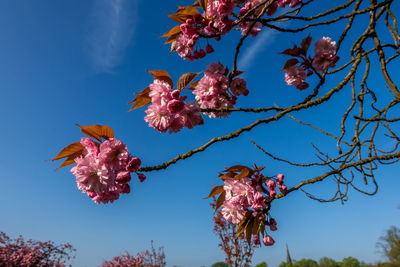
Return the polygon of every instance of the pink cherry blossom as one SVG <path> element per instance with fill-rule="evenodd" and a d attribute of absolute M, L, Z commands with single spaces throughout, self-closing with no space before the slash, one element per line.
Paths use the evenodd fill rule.
<path fill-rule="evenodd" d="M 125 169 L 128 162 L 129 157 L 129 153 L 127 147 L 124 143 L 119 140 L 115 138 L 110 138 L 102 143 L 100 146 L 100 151 L 98 156 L 102 164 L 108 165 L 111 169 L 116 171 Z"/>
<path fill-rule="evenodd" d="M 307 89 L 309 86 L 309 84 L 305 82 L 305 80 L 307 76 L 303 68 L 299 66 L 292 66 L 286 70 L 285 76 L 285 80 L 288 85 L 292 85 L 296 87 L 297 89 L 302 90 Z"/>
<path fill-rule="evenodd" d="M 237 79 L 233 79 L 231 83 L 231 90 L 233 94 L 237 96 L 242 95 L 246 96 L 249 94 L 249 90 L 247 89 L 247 85 L 245 80 L 241 78 L 235 78 Z"/>
<path fill-rule="evenodd" d="M 260 192 L 256 192 L 254 195 L 254 198 L 253 203 L 251 207 L 252 208 L 256 210 L 267 208 L 266 207 L 265 201 L 264 203 L 265 197 Z"/>
<path fill-rule="evenodd" d="M 336 42 L 332 41 L 330 37 L 323 37 L 316 41 L 315 46 L 315 56 L 312 63 L 313 63 L 313 67 L 318 71 L 323 72 L 327 70 L 329 68 L 333 68 L 339 59 L 339 58 L 336 54 Z"/>
<path fill-rule="evenodd" d="M 139 169 L 141 164 L 141 160 L 137 157 L 133 156 L 131 156 L 128 161 L 126 168 L 127 171 L 131 172 L 135 172 Z"/>
<path fill-rule="evenodd" d="M 265 246 L 272 246 L 275 242 L 271 236 L 267 235 L 265 237 L 264 235 L 263 242 Z"/>

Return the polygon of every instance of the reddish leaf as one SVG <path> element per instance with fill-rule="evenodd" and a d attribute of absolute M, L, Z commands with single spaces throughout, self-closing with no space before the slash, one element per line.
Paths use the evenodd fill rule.
<path fill-rule="evenodd" d="M 102 141 L 102 138 L 107 139 L 112 138 L 114 137 L 114 133 L 111 127 L 102 125 L 82 126 L 78 124 L 76 125 L 81 128 L 81 132 L 88 136 L 93 138 L 100 142 Z"/>
<path fill-rule="evenodd" d="M 258 234 L 259 224 L 260 226 L 260 221 L 257 216 L 254 218 L 254 221 L 252 229 L 252 234 L 256 235 Z"/>
<path fill-rule="evenodd" d="M 193 80 L 193 79 L 197 77 L 199 73 L 184 73 L 179 79 L 177 85 L 177 89 L 180 90 L 181 90 L 187 87 Z"/>
<path fill-rule="evenodd" d="M 198 85 L 199 81 L 198 79 L 197 81 L 195 81 L 191 83 L 189 88 L 187 89 L 194 90 L 197 85 Z"/>
<path fill-rule="evenodd" d="M 287 49 L 280 54 L 283 54 L 293 56 L 299 57 L 301 52 L 301 49 L 299 48 L 295 45 L 292 49 Z"/>
<path fill-rule="evenodd" d="M 227 171 L 239 172 L 243 169 L 246 168 L 248 169 L 249 167 L 241 165 L 235 165 L 231 167 L 225 170 L 225 171 L 229 172 Z"/>
<path fill-rule="evenodd" d="M 174 15 L 175 14 L 171 15 L 167 14 L 168 17 L 181 24 L 184 23 L 185 23 L 186 20 L 184 15 L 182 18 L 182 16 Z"/>
<path fill-rule="evenodd" d="M 212 189 L 208 197 L 204 198 L 205 199 L 215 196 L 223 192 L 225 192 L 223 186 L 221 185 L 222 186 L 217 186 Z"/>
<path fill-rule="evenodd" d="M 310 35 L 308 36 L 302 40 L 301 45 L 301 52 L 305 57 L 307 54 L 307 52 L 311 44 L 312 38 Z"/>
<path fill-rule="evenodd" d="M 238 69 L 232 77 L 233 78 L 234 78 L 244 73 L 244 71 L 240 71 Z"/>
<path fill-rule="evenodd" d="M 61 169 L 59 168 L 65 167 L 71 165 L 75 163 L 75 158 L 80 157 L 82 154 L 83 148 L 82 150 L 75 153 L 69 156 L 65 160 L 56 170 Z"/>
<path fill-rule="evenodd" d="M 245 215 L 242 219 L 240 223 L 238 224 L 237 231 L 237 237 L 239 237 L 242 232 L 246 229 L 246 226 L 250 217 L 252 213 L 252 212 L 248 210 Z"/>
<path fill-rule="evenodd" d="M 160 37 L 167 37 L 179 34 L 181 31 L 180 25 L 178 25 L 174 27 L 163 35 Z"/>
<path fill-rule="evenodd" d="M 245 236 L 248 243 L 250 246 L 252 236 L 252 232 L 254 221 L 254 217 L 250 217 L 250 218 L 246 226 Z"/>
<path fill-rule="evenodd" d="M 171 43 L 171 47 L 169 53 L 170 55 L 174 50 L 175 52 L 176 46 L 176 41 L 174 41 Z"/>
<path fill-rule="evenodd" d="M 298 60 L 294 58 L 290 59 L 285 63 L 285 64 L 281 71 L 287 70 L 289 68 L 297 64 L 298 62 L 299 64 L 299 60 Z"/>
<path fill-rule="evenodd" d="M 239 174 L 235 176 L 235 180 L 239 180 L 246 177 L 249 177 L 250 172 L 248 168 L 243 168 Z"/>
<path fill-rule="evenodd" d="M 80 153 L 82 152 L 84 148 L 83 145 L 79 142 L 75 142 L 62 149 L 55 157 L 51 159 L 53 161 L 58 160 L 63 158 L 68 157 L 75 154 L 79 152 Z"/>
<path fill-rule="evenodd" d="M 195 7 L 191 6 L 186 6 L 184 7 L 178 7 L 178 9 L 175 13 L 176 15 L 191 16 L 195 15 L 199 13 L 197 9 Z"/>
<path fill-rule="evenodd" d="M 169 36 L 164 44 L 172 43 L 171 48 L 171 49 L 170 53 L 175 50 L 175 42 L 178 35 L 178 34 L 170 36 Z"/>
<path fill-rule="evenodd" d="M 128 104 L 133 104 L 133 105 L 128 112 L 133 110 L 134 109 L 142 107 L 150 103 L 151 103 L 151 97 L 149 97 L 150 88 L 148 87 L 142 91 L 138 93 L 136 93 L 136 97 Z"/>
<path fill-rule="evenodd" d="M 154 78 L 155 79 L 161 80 L 167 82 L 173 89 L 173 82 L 168 72 L 161 70 L 152 71 L 148 70 L 148 71 Z"/>
<path fill-rule="evenodd" d="M 216 202 L 215 212 L 216 211 L 223 205 L 223 204 L 225 200 L 226 194 L 225 190 L 224 192 L 221 193 L 218 198 Z"/>

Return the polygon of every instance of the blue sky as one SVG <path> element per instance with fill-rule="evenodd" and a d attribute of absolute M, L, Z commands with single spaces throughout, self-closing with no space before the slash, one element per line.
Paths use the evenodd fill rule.
<path fill-rule="evenodd" d="M 102 124 L 111 126 L 119 139 L 125 142 L 132 153 L 140 157 L 145 166 L 158 164 L 203 144 L 214 136 L 219 136 L 249 124 L 264 114 L 234 114 L 227 120 L 205 120 L 205 125 L 172 135 L 158 133 L 143 121 L 144 109 L 127 113 L 134 92 L 144 89 L 153 80 L 146 70 L 166 69 L 175 80 L 184 72 L 199 72 L 214 60 L 230 65 L 233 57 L 232 48 L 239 35 L 235 34 L 214 45 L 217 52 L 201 61 L 193 63 L 185 62 L 175 54 L 168 55 L 169 48 L 159 36 L 173 26 L 174 22 L 166 17 L 166 13 L 172 13 L 178 5 L 191 4 L 191 1 L 132 1 L 125 0 L 71 1 L 45 1 L 0 1 L 0 99 L 2 151 L 0 155 L 0 215 L 0 230 L 13 237 L 21 234 L 26 238 L 70 243 L 78 250 L 73 266 L 95 266 L 108 259 L 125 251 L 135 254 L 148 248 L 152 239 L 156 246 L 165 246 L 168 266 L 208 266 L 225 258 L 212 231 L 212 212 L 205 197 L 213 184 L 220 183 L 216 178 L 219 171 L 234 164 L 266 165 L 265 175 L 285 174 L 287 185 L 292 186 L 302 179 L 317 174 L 315 170 L 298 170 L 270 160 L 251 144 L 252 139 L 269 150 L 292 159 L 313 160 L 311 141 L 334 151 L 334 143 L 329 143 L 317 133 L 301 127 L 288 119 L 259 127 L 230 142 L 219 143 L 200 153 L 163 171 L 147 173 L 148 179 L 143 183 L 133 180 L 131 193 L 108 205 L 97 205 L 78 190 L 73 176 L 67 168 L 55 172 L 58 163 L 47 162 L 63 147 L 83 137 L 75 123 L 85 125 Z M 343 206 L 338 203 L 323 204 L 310 200 L 300 191 L 274 203 L 272 214 L 278 222 L 278 231 L 274 232 L 275 246 L 258 248 L 252 262 L 266 261 L 271 266 L 276 266 L 285 259 L 285 244 L 289 245 L 293 258 L 319 258 L 325 255 L 339 260 L 347 256 L 354 256 L 366 261 L 377 261 L 382 257 L 376 253 L 375 242 L 392 225 L 399 225 L 400 217 L 398 188 L 400 184 L 398 177 L 399 169 L 398 165 L 383 167 L 377 171 L 379 190 L 376 196 L 370 198 L 351 190 L 349 201 Z M 286 86 L 280 71 L 286 58 L 278 53 L 310 33 L 316 39 L 328 34 L 334 39 L 338 39 L 340 27 L 324 28 L 292 36 L 263 31 L 259 39 L 247 41 L 240 59 L 250 91 L 249 97 L 239 99 L 237 107 L 263 107 L 276 103 L 283 106 L 303 98 L 305 93 Z M 345 102 L 339 100 L 298 115 L 302 119 L 315 122 L 333 131 L 339 126 L 334 120 L 340 110 L 345 109 Z M 326 196 L 335 191 L 335 184 L 325 181 L 305 189 L 315 194 Z M 382 78 L 378 75 L 370 82 L 383 87 Z M 399 77 L 400 68 L 393 68 L 394 77 Z M 326 89 L 335 84 L 335 80 L 328 80 Z"/>

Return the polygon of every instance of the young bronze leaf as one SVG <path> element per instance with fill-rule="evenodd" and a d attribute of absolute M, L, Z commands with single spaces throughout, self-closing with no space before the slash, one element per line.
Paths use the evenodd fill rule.
<path fill-rule="evenodd" d="M 307 54 L 307 52 L 311 44 L 312 38 L 310 35 L 308 36 L 302 40 L 301 45 L 301 52 L 305 57 Z"/>
<path fill-rule="evenodd" d="M 173 44 L 174 46 L 177 44 L 174 44 L 178 35 L 179 34 L 177 34 L 169 36 L 164 44 L 172 43 L 171 45 L 172 47 Z M 174 51 L 174 48 L 173 51 L 171 46 L 171 48 L 171 49 L 170 53 Z"/>
<path fill-rule="evenodd" d="M 161 70 L 152 71 L 148 70 L 148 71 L 154 78 L 155 79 L 161 80 L 167 82 L 173 89 L 173 82 L 168 72 Z"/>
<path fill-rule="evenodd" d="M 193 79 L 197 77 L 199 73 L 184 73 L 179 79 L 177 85 L 177 89 L 180 90 L 181 90 L 187 87 L 193 80 Z"/>
<path fill-rule="evenodd" d="M 197 9 L 195 7 L 191 6 L 186 6 L 184 7 L 178 7 L 178 10 L 174 13 L 177 15 L 191 16 L 195 15 L 199 13 Z"/>
<path fill-rule="evenodd" d="M 249 245 L 250 245 L 252 236 L 252 231 L 254 222 L 254 218 L 252 216 L 249 220 L 249 221 L 246 226 L 246 230 L 245 233 L 246 239 Z"/>
<path fill-rule="evenodd" d="M 162 35 L 161 37 L 168 37 L 170 36 L 179 34 L 181 31 L 180 25 L 178 25 L 174 27 L 170 30 Z"/>
<path fill-rule="evenodd" d="M 181 24 L 184 23 L 185 23 L 186 20 L 184 16 L 183 17 L 181 16 L 175 15 L 171 15 L 167 14 L 168 17 Z"/>
<path fill-rule="evenodd" d="M 222 206 L 225 200 L 226 192 L 227 191 L 225 191 L 221 193 L 218 198 L 216 202 L 215 212 Z"/>
<path fill-rule="evenodd" d="M 287 70 L 289 68 L 297 64 L 298 63 L 300 62 L 297 59 L 293 58 L 291 59 L 289 59 L 285 64 L 281 71 Z"/>
<path fill-rule="evenodd" d="M 284 54 L 286 55 L 299 57 L 301 52 L 301 49 L 299 48 L 295 45 L 292 49 L 287 49 L 280 54 Z"/>
<path fill-rule="evenodd" d="M 196 81 L 195 81 L 191 83 L 189 88 L 187 89 L 194 90 L 195 89 L 199 82 L 199 80 L 198 80 Z"/>
<path fill-rule="evenodd" d="M 233 78 L 234 78 L 244 73 L 244 71 L 241 71 L 237 70 L 232 77 Z"/>
<path fill-rule="evenodd" d="M 81 132 L 88 136 L 93 138 L 100 142 L 102 141 L 101 138 L 107 139 L 112 138 L 114 137 L 114 133 L 111 127 L 102 125 L 83 126 L 76 124 L 81 128 Z"/>
<path fill-rule="evenodd" d="M 151 97 L 149 97 L 150 88 L 148 87 L 142 91 L 138 93 L 136 93 L 136 97 L 131 101 L 127 104 L 133 104 L 133 105 L 128 112 L 132 111 L 134 109 L 142 107 L 150 103 L 151 103 Z"/>
<path fill-rule="evenodd" d="M 250 172 L 248 168 L 243 168 L 239 174 L 235 176 L 235 180 L 239 180 L 246 177 L 249 177 Z"/>
<path fill-rule="evenodd" d="M 225 171 L 230 172 L 228 171 L 233 172 L 240 172 L 243 171 L 241 170 L 245 168 L 249 168 L 249 167 L 241 165 L 235 165 L 231 167 L 225 170 Z"/>
<path fill-rule="evenodd" d="M 253 226 L 252 229 L 252 234 L 256 235 L 258 234 L 259 224 L 260 226 L 260 221 L 257 216 L 256 216 L 254 220 Z"/>
<path fill-rule="evenodd" d="M 51 159 L 53 161 L 57 160 L 74 155 L 74 154 L 79 152 L 80 153 L 82 152 L 84 148 L 82 144 L 79 142 L 75 142 L 62 149 L 58 154 L 58 155 Z"/>
<path fill-rule="evenodd" d="M 264 238 L 265 227 L 264 223 L 262 220 L 259 225 L 258 233 L 261 233 Z"/>
<path fill-rule="evenodd" d="M 83 148 L 82 150 L 75 153 L 69 156 L 65 160 L 56 170 L 61 169 L 59 168 L 65 167 L 71 165 L 75 163 L 75 158 L 79 157 L 80 156 L 81 156 Z"/>
<path fill-rule="evenodd" d="M 205 199 L 215 196 L 223 192 L 225 192 L 223 186 L 221 185 L 222 186 L 217 186 L 212 189 L 208 197 L 204 198 Z"/>
<path fill-rule="evenodd" d="M 241 221 L 238 225 L 237 232 L 237 237 L 240 236 L 241 233 L 245 230 L 245 226 L 247 225 L 248 220 L 250 217 L 252 213 L 252 212 L 248 210 L 244 216 Z"/>

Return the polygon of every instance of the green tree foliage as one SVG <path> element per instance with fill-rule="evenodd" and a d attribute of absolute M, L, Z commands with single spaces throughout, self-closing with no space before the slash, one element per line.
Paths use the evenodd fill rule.
<path fill-rule="evenodd" d="M 340 267 L 362 267 L 366 265 L 361 264 L 359 260 L 353 257 L 346 257 L 348 258 L 344 258 L 339 264 Z"/>
<path fill-rule="evenodd" d="M 228 264 L 224 262 L 217 262 L 212 265 L 210 266 L 213 267 L 228 267 Z"/>
<path fill-rule="evenodd" d="M 268 264 L 264 261 L 262 262 L 261 262 L 254 266 L 257 267 L 268 267 Z"/>
<path fill-rule="evenodd" d="M 391 228 L 386 231 L 385 235 L 382 236 L 377 244 L 377 246 L 381 251 L 384 256 L 386 256 L 389 261 L 392 265 L 393 266 L 400 266 L 400 229 L 394 226 L 391 227 Z"/>
<path fill-rule="evenodd" d="M 326 257 L 324 257 L 319 260 L 319 267 L 340 267 L 338 263 L 334 260 L 330 258 Z"/>

